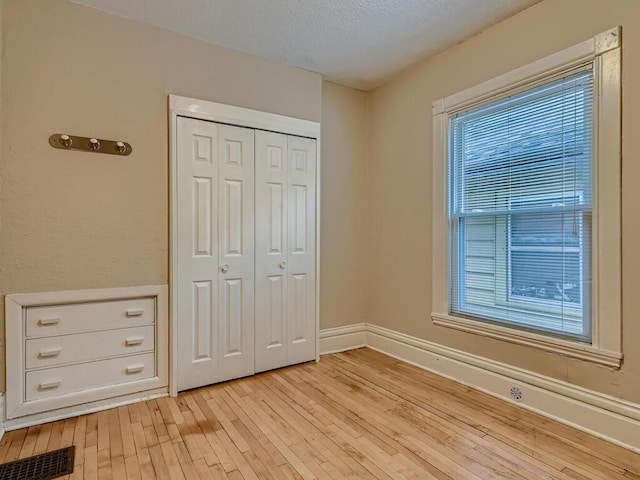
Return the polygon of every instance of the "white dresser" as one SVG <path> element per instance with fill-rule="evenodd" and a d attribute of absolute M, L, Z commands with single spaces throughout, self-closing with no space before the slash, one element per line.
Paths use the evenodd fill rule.
<path fill-rule="evenodd" d="M 70 416 L 164 394 L 168 391 L 167 286 L 125 288 L 7 295 L 6 300 L 6 358 L 7 372 L 6 423 L 9 428 Z"/>

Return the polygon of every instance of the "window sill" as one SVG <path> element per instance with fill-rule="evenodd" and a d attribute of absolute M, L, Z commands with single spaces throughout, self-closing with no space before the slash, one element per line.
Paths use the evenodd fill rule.
<path fill-rule="evenodd" d="M 589 345 L 508 328 L 444 314 L 432 313 L 431 317 L 435 325 L 442 326 L 505 341 L 562 355 L 570 358 L 574 358 L 614 368 L 620 368 L 623 356 L 622 352 L 615 352 L 606 350 Z"/>

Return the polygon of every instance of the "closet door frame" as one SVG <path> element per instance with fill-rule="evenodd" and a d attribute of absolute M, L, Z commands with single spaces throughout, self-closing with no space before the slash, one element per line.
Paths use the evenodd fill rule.
<path fill-rule="evenodd" d="M 177 130 L 178 116 L 285 134 L 316 139 L 316 190 L 315 207 L 316 211 L 315 226 L 315 325 L 316 361 L 319 361 L 320 267 L 320 136 L 320 123 L 296 118 L 224 104 L 174 95 L 169 95 L 170 161 L 170 217 L 169 328 L 169 392 L 172 397 L 177 395 L 178 328 L 177 315 L 177 298 L 176 291 L 178 266 L 177 211 L 178 213 L 177 182 L 178 154 L 177 147 Z"/>

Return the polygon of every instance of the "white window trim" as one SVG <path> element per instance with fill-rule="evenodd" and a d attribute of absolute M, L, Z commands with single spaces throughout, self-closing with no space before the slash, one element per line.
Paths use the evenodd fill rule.
<path fill-rule="evenodd" d="M 619 368 L 622 360 L 621 271 L 621 56 L 620 27 L 615 27 L 581 43 L 463 91 L 435 101 L 433 105 L 433 211 L 432 254 L 432 317 L 434 324 L 502 340 L 612 367 Z M 567 70 L 591 62 L 595 65 L 594 86 L 594 196 L 592 235 L 593 244 L 592 275 L 593 280 L 592 301 L 592 344 L 587 344 L 449 315 L 448 294 L 449 230 L 447 210 L 447 173 L 448 115 L 522 89 Z M 607 215 L 598 215 L 601 210 Z"/>

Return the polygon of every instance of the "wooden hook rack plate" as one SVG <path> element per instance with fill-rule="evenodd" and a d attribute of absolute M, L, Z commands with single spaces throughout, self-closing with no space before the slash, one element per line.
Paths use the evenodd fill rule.
<path fill-rule="evenodd" d="M 125 142 L 87 137 L 76 136 L 64 134 L 54 134 L 49 137 L 49 142 L 52 147 L 59 149 L 84 151 L 88 152 L 127 156 L 131 154 L 132 148 L 130 144 Z"/>

